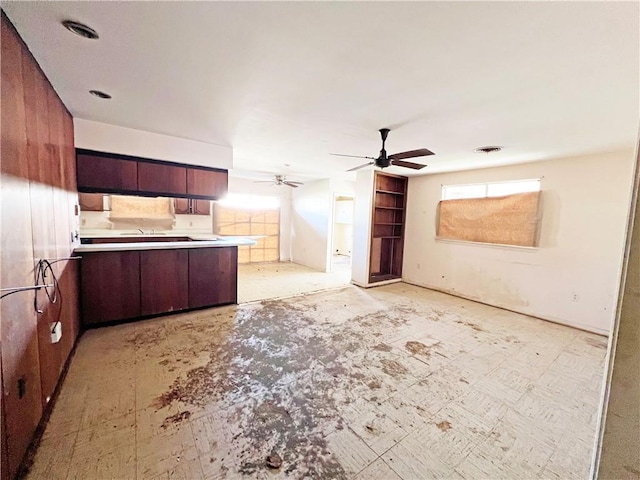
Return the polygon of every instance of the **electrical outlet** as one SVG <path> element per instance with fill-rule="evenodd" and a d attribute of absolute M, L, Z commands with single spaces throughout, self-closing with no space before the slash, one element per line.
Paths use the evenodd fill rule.
<path fill-rule="evenodd" d="M 61 322 L 56 322 L 55 324 L 53 323 L 50 324 L 51 339 L 51 343 L 54 344 L 59 342 L 62 336 L 62 326 Z"/>

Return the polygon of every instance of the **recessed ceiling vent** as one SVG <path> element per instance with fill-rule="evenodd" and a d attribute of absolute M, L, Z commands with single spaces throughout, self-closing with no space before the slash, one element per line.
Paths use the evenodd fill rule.
<path fill-rule="evenodd" d="M 110 99 L 113 97 L 112 96 L 104 92 L 97 90 L 90 90 L 90 94 L 102 99 Z"/>
<path fill-rule="evenodd" d="M 66 29 L 75 34 L 84 38 L 91 39 L 97 39 L 100 37 L 95 30 L 84 24 L 70 20 L 66 20 L 61 23 Z"/>
<path fill-rule="evenodd" d="M 479 147 L 474 150 L 477 153 L 488 153 L 486 154 L 498 152 L 502 150 L 502 146 L 486 146 L 482 147 Z"/>

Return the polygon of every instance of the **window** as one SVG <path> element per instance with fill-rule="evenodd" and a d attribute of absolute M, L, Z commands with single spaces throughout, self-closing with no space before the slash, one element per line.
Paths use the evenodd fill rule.
<path fill-rule="evenodd" d="M 228 194 L 225 199 L 215 203 L 214 210 L 214 232 L 219 235 L 238 236 L 258 236 L 256 245 L 238 247 L 238 263 L 251 263 L 273 261 L 279 261 L 279 225 L 280 220 L 279 197 L 232 194 Z"/>
<path fill-rule="evenodd" d="M 442 200 L 448 200 L 470 198 L 476 198 L 495 197 L 509 195 L 518 193 L 535 192 L 540 191 L 540 179 L 523 180 L 474 184 L 454 185 L 442 185 Z"/>
<path fill-rule="evenodd" d="M 438 207 L 438 225 L 437 238 L 442 239 L 457 240 L 495 244 L 533 247 L 537 245 L 540 217 L 539 213 L 540 179 L 463 185 L 448 185 L 442 187 L 442 198 Z"/>

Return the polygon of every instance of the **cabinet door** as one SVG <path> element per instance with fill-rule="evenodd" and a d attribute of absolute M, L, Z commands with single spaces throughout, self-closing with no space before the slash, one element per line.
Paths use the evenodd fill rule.
<path fill-rule="evenodd" d="M 189 168 L 187 172 L 187 191 L 189 195 L 204 196 L 214 199 L 217 199 L 225 196 L 228 188 L 228 173 L 224 171 L 207 170 L 194 168 Z"/>
<path fill-rule="evenodd" d="M 210 248 L 189 249 L 189 307 L 193 308 L 233 303 L 237 303 L 237 247 L 210 247 Z"/>
<path fill-rule="evenodd" d="M 149 315 L 177 311 L 188 308 L 188 249 L 176 249 L 174 250 L 150 250 L 140 252 L 141 306 L 141 315 Z"/>
<path fill-rule="evenodd" d="M 103 201 L 104 195 L 99 193 L 78 193 L 79 203 L 81 211 L 104 211 L 104 203 Z"/>
<path fill-rule="evenodd" d="M 191 213 L 197 215 L 209 215 L 210 213 L 211 205 L 210 200 L 194 199 L 192 202 L 192 209 Z"/>
<path fill-rule="evenodd" d="M 137 190 L 137 162 L 130 160 L 124 160 L 98 156 L 89 154 L 77 153 L 77 182 L 79 191 L 108 192 L 133 192 Z"/>
<path fill-rule="evenodd" d="M 175 214 L 190 214 L 191 212 L 191 203 L 190 199 L 184 198 L 176 198 L 175 201 Z"/>
<path fill-rule="evenodd" d="M 102 252 L 83 254 L 81 262 L 81 288 L 82 318 L 85 325 L 132 318 L 140 316 L 140 253 L 136 251 L 128 251 L 126 252 Z"/>
<path fill-rule="evenodd" d="M 158 194 L 175 195 L 184 195 L 187 193 L 186 182 L 186 167 L 182 167 L 157 163 L 145 162 L 140 161 L 138 164 L 138 190 L 142 192 Z"/>

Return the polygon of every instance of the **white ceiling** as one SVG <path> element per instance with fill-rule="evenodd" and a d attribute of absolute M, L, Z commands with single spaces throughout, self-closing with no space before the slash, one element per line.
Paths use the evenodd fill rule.
<path fill-rule="evenodd" d="M 389 127 L 388 153 L 426 147 L 438 154 L 424 159 L 430 166 L 419 173 L 427 173 L 546 159 L 557 156 L 633 148 L 637 138 L 639 114 L 640 2 L 277 2 L 5 2 L 1 4 L 73 115 L 81 118 L 234 147 L 234 165 L 238 170 L 286 173 L 290 177 L 328 177 L 364 162 L 329 156 L 330 152 L 376 156 L 380 146 L 378 128 Z M 96 42 L 73 36 L 59 24 L 65 18 L 87 23 L 100 34 Z M 478 145 L 504 145 L 503 153 L 489 155 L 472 153 Z M 103 101 L 87 94 L 89 89 L 101 89 L 113 95 L 113 100 Z M 408 169 L 389 168 L 391 172 L 412 174 Z"/>

